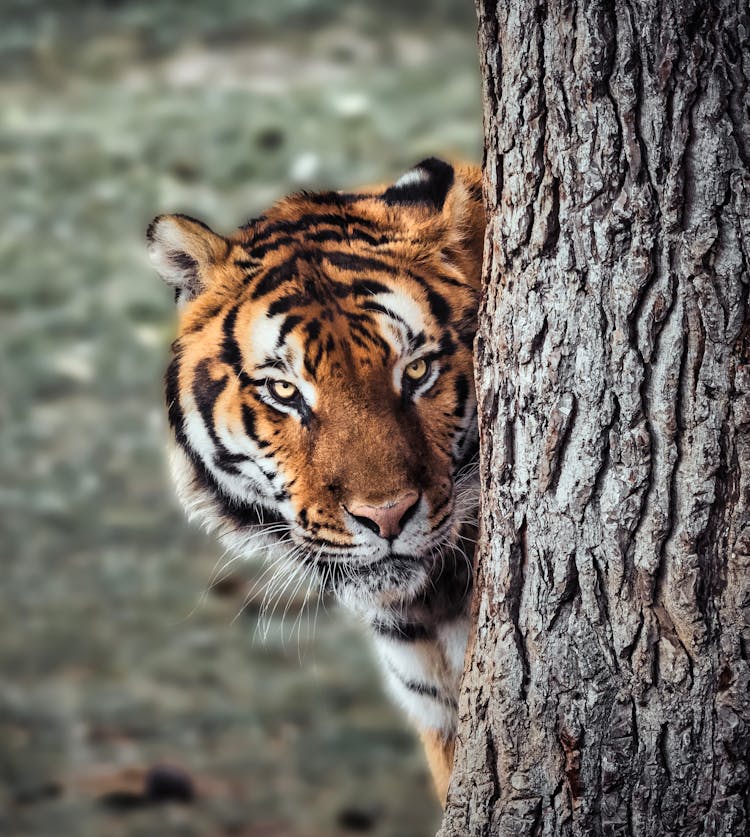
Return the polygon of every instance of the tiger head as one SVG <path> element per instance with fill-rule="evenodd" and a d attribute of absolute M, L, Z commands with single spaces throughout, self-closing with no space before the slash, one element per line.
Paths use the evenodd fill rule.
<path fill-rule="evenodd" d="M 166 401 L 173 440 L 172 469 L 181 501 L 235 549 L 250 551 L 262 541 L 279 544 L 290 560 L 310 564 L 346 601 L 388 604 L 420 594 L 443 563 L 476 503 L 474 485 L 462 490 L 461 471 L 475 471 L 477 432 L 472 357 L 485 221 L 478 168 L 457 167 L 431 157 L 389 186 L 352 193 L 302 193 L 286 198 L 226 238 L 186 215 L 158 216 L 148 229 L 149 253 L 162 278 L 175 289 L 180 327 L 166 379 Z"/>

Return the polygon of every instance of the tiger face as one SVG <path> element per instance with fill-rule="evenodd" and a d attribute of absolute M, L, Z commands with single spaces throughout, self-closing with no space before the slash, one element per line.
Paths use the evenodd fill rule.
<path fill-rule="evenodd" d="M 484 224 L 479 170 L 426 159 L 391 186 L 354 193 L 299 194 L 288 197 L 226 238 L 196 220 L 179 215 L 157 217 L 148 230 L 150 256 L 164 279 L 174 287 L 179 309 L 179 331 L 166 380 L 166 400 L 173 441 L 172 468 L 179 495 L 190 514 L 197 514 L 235 549 L 255 548 L 258 536 L 288 551 L 290 560 L 312 564 L 326 583 L 351 604 L 387 605 L 420 594 L 443 563 L 476 499 L 462 500 L 458 475 L 476 456 L 477 432 L 472 360 Z"/>

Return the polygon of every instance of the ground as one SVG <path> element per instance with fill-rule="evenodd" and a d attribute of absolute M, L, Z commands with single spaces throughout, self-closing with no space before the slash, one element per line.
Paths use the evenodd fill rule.
<path fill-rule="evenodd" d="M 465 2 L 379 4 L 318 2 L 86 3 L 8 2 L 0 38 L 0 375 L 0 520 L 3 548 L 0 612 L 0 833 L 12 835 L 284 835 L 300 837 L 357 833 L 409 837 L 434 833 L 439 818 L 418 744 L 383 694 L 361 629 L 332 607 L 307 615 L 293 601 L 281 630 L 281 604 L 264 641 L 257 634 L 257 601 L 242 609 L 248 581 L 262 571 L 258 562 L 231 565 L 223 583 L 207 594 L 211 572 L 221 554 L 215 542 L 183 522 L 165 475 L 161 377 L 174 327 L 172 300 L 144 259 L 143 234 L 150 217 L 161 211 L 190 211 L 226 232 L 292 188 L 345 187 L 396 175 L 423 157 L 437 153 L 479 160 L 481 128 L 473 11 Z M 193 792 L 193 801 L 160 803 L 144 795 L 144 775 L 157 764 L 178 769 L 176 794 Z"/>

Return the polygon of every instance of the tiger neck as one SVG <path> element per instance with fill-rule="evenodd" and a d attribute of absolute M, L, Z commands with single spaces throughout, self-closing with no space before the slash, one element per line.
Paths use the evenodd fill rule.
<path fill-rule="evenodd" d="M 471 572 L 467 562 L 460 560 L 436 575 L 429 591 L 398 608 L 385 610 L 371 620 L 377 654 L 390 692 L 421 730 L 434 730 L 446 741 L 455 734 L 458 714 L 458 697 L 470 624 L 468 611 L 471 591 Z"/>
<path fill-rule="evenodd" d="M 472 585 L 472 574 L 469 559 L 447 557 L 435 569 L 423 591 L 413 598 L 385 606 L 372 614 L 369 621 L 377 634 L 397 637 L 427 639 L 436 635 L 440 626 L 464 617 L 468 611 Z"/>

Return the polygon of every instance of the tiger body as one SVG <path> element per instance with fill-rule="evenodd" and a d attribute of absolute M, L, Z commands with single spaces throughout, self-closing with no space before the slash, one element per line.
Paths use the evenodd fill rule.
<path fill-rule="evenodd" d="M 179 332 L 165 384 L 172 443 L 171 462 L 177 491 L 189 514 L 199 516 L 235 552 L 256 550 L 259 538 L 294 574 L 309 571 L 370 626 L 389 688 L 421 731 L 442 797 L 446 789 L 457 717 L 457 695 L 467 637 L 472 549 L 477 499 L 477 430 L 472 358 L 485 222 L 479 169 L 429 158 L 393 184 L 355 193 L 293 194 L 227 238 L 186 216 L 159 216 L 149 228 L 150 256 L 164 279 L 174 287 L 179 309 Z"/>

